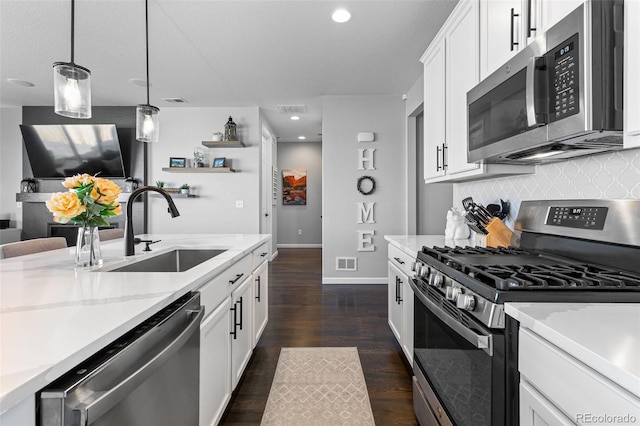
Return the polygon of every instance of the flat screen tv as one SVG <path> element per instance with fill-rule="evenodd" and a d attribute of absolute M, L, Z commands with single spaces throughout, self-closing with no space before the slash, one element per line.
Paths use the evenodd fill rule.
<path fill-rule="evenodd" d="M 20 125 L 26 150 L 34 176 L 41 179 L 62 178 L 84 173 L 107 178 L 126 178 L 116 126 L 112 124 L 100 124 L 98 125 Z"/>

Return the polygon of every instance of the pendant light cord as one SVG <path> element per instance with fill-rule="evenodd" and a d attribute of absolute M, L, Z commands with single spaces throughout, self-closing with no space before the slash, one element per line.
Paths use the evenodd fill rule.
<path fill-rule="evenodd" d="M 148 25 L 148 0 L 145 0 L 145 20 L 146 42 L 146 75 L 147 101 L 147 105 L 150 105 L 149 96 L 149 88 L 150 84 L 149 79 L 149 48 Z"/>
<path fill-rule="evenodd" d="M 71 60 L 71 64 L 74 64 L 74 32 L 75 12 L 75 0 L 71 0 Z"/>

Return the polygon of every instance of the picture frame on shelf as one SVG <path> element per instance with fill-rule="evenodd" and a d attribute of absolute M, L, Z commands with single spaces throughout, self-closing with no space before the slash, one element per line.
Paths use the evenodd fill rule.
<path fill-rule="evenodd" d="M 215 158 L 213 162 L 213 168 L 221 168 L 225 167 L 226 159 L 226 157 L 222 157 L 218 158 Z"/>
<path fill-rule="evenodd" d="M 184 157 L 170 157 L 170 165 L 168 165 L 172 168 L 185 168 L 186 166 L 186 158 Z"/>

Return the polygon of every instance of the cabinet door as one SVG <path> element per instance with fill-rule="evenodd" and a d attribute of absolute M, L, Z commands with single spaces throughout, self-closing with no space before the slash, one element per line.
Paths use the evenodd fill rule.
<path fill-rule="evenodd" d="M 519 406 L 520 426 L 557 426 L 564 425 L 568 426 L 575 425 L 550 402 L 525 381 L 521 381 L 519 389 Z"/>
<path fill-rule="evenodd" d="M 522 12 L 522 0 L 480 0 L 480 7 L 481 79 L 485 78 L 506 62 L 522 48 L 521 29 L 524 16 Z"/>
<path fill-rule="evenodd" d="M 207 426 L 217 424 L 223 413 L 230 398 L 231 392 L 231 343 L 229 337 L 228 318 L 232 300 L 228 297 L 212 313 L 207 316 L 200 326 L 200 403 L 199 422 L 200 426 Z"/>
<path fill-rule="evenodd" d="M 431 46 L 424 60 L 424 179 L 426 180 L 445 175 L 443 151 L 446 141 L 446 90 L 445 85 L 446 81 L 445 56 L 445 40 L 443 39 Z"/>
<path fill-rule="evenodd" d="M 536 0 L 530 0 L 532 5 L 532 27 L 535 27 L 537 35 L 539 35 L 546 31 L 579 6 L 585 2 L 585 0 L 568 0 L 558 1 Z M 536 15 L 539 17 L 536 23 Z M 548 46 L 549 50 L 554 46 Z"/>
<path fill-rule="evenodd" d="M 625 148 L 640 147 L 640 53 L 640 24 L 640 1 L 636 0 L 624 2 L 625 24 L 625 46 L 624 50 L 625 58 L 624 79 L 625 92 L 624 107 L 625 121 L 624 125 L 625 135 L 625 139 L 624 144 Z"/>
<path fill-rule="evenodd" d="M 391 329 L 400 345 L 402 341 L 402 299 L 401 295 L 402 291 L 401 280 L 402 272 L 390 262 L 388 264 L 388 322 Z"/>
<path fill-rule="evenodd" d="M 413 291 L 409 282 L 409 277 L 403 274 L 401 278 L 402 282 L 402 343 L 402 347 L 406 357 L 410 365 L 413 365 L 413 351 L 414 347 L 413 342 L 414 326 L 414 302 Z"/>
<path fill-rule="evenodd" d="M 447 151 L 445 155 L 446 161 L 445 168 L 448 175 L 479 169 L 479 163 L 467 163 L 467 154 L 468 121 L 467 114 L 467 92 L 479 82 L 479 30 L 478 3 L 474 1 L 465 2 L 456 20 L 452 24 L 447 35 L 446 52 L 447 86 Z"/>
<path fill-rule="evenodd" d="M 251 275 L 232 293 L 230 312 L 230 333 L 232 364 L 232 389 L 235 389 L 250 358 L 252 351 L 253 336 L 252 332 L 253 288 L 252 284 L 253 280 Z"/>
<path fill-rule="evenodd" d="M 261 266 L 254 272 L 253 280 L 254 290 L 253 288 L 254 306 L 254 320 L 253 335 L 254 337 L 252 346 L 255 347 L 263 332 L 268 320 L 268 262 L 263 262 Z"/>

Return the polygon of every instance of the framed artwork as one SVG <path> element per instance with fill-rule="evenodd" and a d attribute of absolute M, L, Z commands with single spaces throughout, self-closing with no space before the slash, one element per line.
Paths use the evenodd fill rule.
<path fill-rule="evenodd" d="M 290 169 L 288 170 L 283 170 L 282 173 L 283 178 L 282 183 L 282 195 L 283 205 L 307 205 L 307 174 L 306 169 Z"/>
<path fill-rule="evenodd" d="M 170 157 L 170 167 L 173 168 L 182 168 L 186 167 L 186 158 L 182 157 Z"/>
<path fill-rule="evenodd" d="M 225 163 L 226 157 L 222 157 L 220 158 L 215 158 L 213 162 L 213 167 L 216 168 L 220 168 L 225 167 Z"/>

